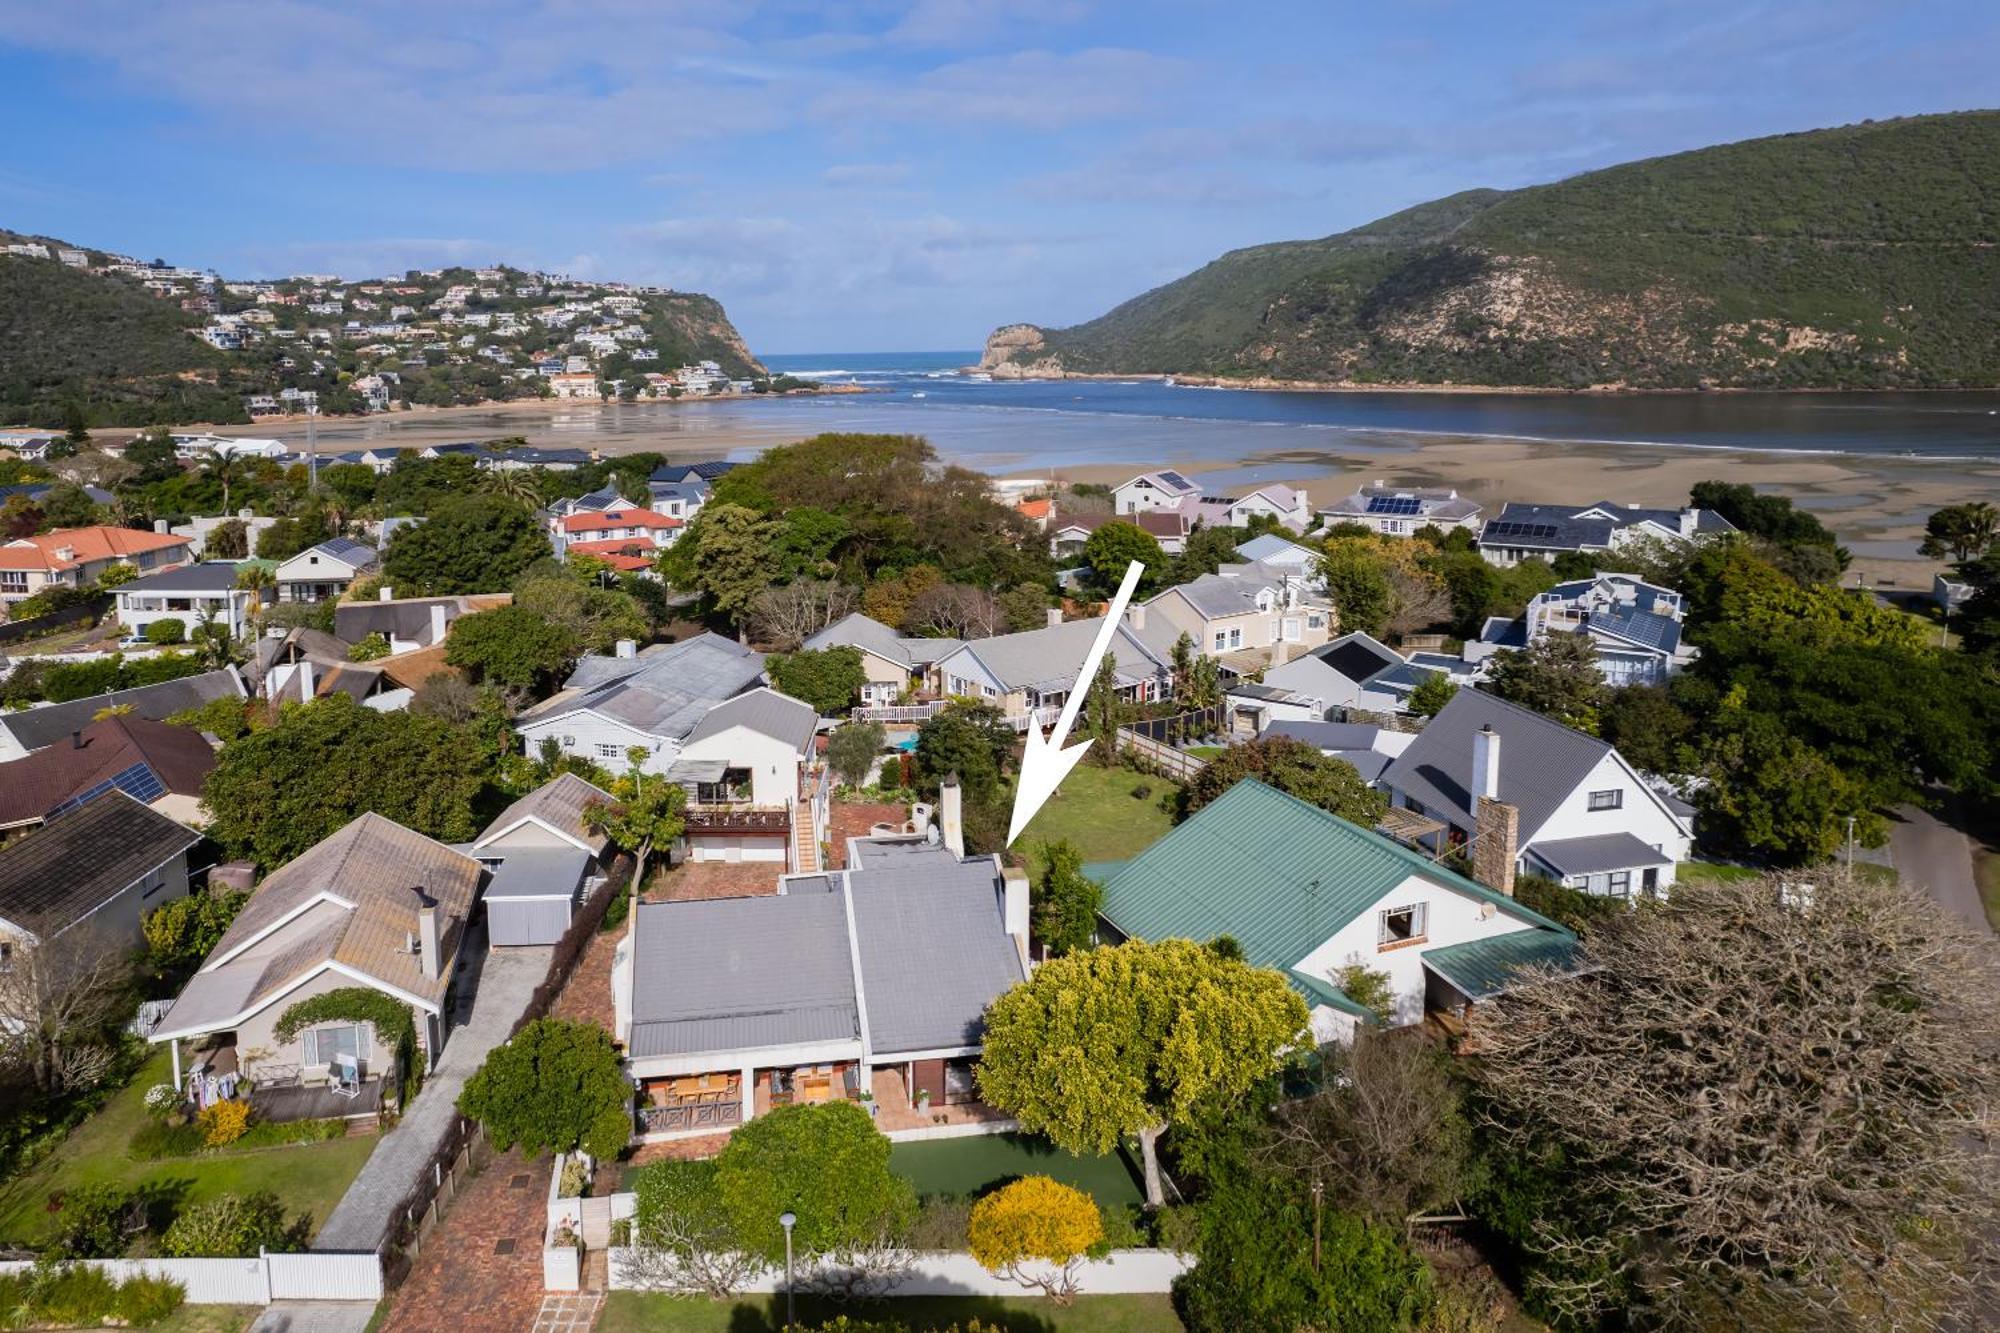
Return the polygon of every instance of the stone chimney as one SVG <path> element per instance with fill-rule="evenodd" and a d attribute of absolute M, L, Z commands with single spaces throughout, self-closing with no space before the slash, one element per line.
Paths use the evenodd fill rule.
<path fill-rule="evenodd" d="M 1476 798 L 1499 799 L 1499 773 L 1501 738 L 1489 725 L 1481 727 L 1473 739 L 1471 795 Z"/>
<path fill-rule="evenodd" d="M 1476 799 L 1475 838 L 1471 848 L 1473 877 L 1476 881 L 1509 897 L 1513 896 L 1518 854 L 1519 811 L 1516 806 L 1482 795 Z"/>
<path fill-rule="evenodd" d="M 940 828 L 943 844 L 954 856 L 962 859 L 965 853 L 962 813 L 961 790 L 958 775 L 954 772 L 944 778 L 940 787 Z"/>
<path fill-rule="evenodd" d="M 447 618 L 445 606 L 441 603 L 433 603 L 430 607 L 431 644 L 444 643 L 447 632 Z"/>
<path fill-rule="evenodd" d="M 1005 931 L 1014 942 L 1025 964 L 1028 960 L 1030 889 L 1026 871 L 1020 867 L 1002 866 L 1001 873 L 1003 888 L 1003 921 Z"/>
<path fill-rule="evenodd" d="M 630 659 L 636 657 L 636 642 L 631 639 L 618 639 L 614 645 L 614 656 L 621 659 Z"/>
<path fill-rule="evenodd" d="M 420 887 L 413 890 L 418 895 L 418 948 L 421 970 L 426 979 L 435 980 L 439 977 L 441 964 L 441 946 L 437 916 L 437 902 Z"/>
<path fill-rule="evenodd" d="M 1057 626 L 1063 623 L 1063 610 L 1059 607 L 1048 608 L 1046 613 L 1047 623 L 1049 627 Z"/>

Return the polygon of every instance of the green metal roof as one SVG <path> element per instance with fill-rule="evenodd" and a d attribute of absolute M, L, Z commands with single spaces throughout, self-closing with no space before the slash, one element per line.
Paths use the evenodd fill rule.
<path fill-rule="evenodd" d="M 1564 927 L 1404 846 L 1253 779 L 1246 779 L 1134 858 L 1114 868 L 1103 881 L 1102 916 L 1126 936 L 1148 939 L 1234 937 L 1251 964 L 1287 970 L 1414 874 L 1488 903 L 1516 918 L 1574 942 Z M 1289 974 L 1308 999 L 1362 1015 L 1367 1012 L 1323 979 Z"/>
<path fill-rule="evenodd" d="M 1575 937 L 1528 929 L 1427 950 L 1421 955 L 1423 963 L 1472 1000 L 1484 1000 L 1504 992 L 1514 984 L 1519 970 L 1525 967 L 1547 966 L 1563 972 L 1575 971 L 1577 965 Z"/>

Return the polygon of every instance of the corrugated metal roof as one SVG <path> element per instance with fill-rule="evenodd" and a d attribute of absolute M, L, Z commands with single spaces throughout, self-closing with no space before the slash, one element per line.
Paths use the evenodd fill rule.
<path fill-rule="evenodd" d="M 33 751 L 67 738 L 71 732 L 86 727 L 102 710 L 128 704 L 135 715 L 159 721 L 221 698 L 245 698 L 242 683 L 231 668 L 224 669 L 66 702 L 11 712 L 0 712 L 0 728 L 8 731 L 25 750 Z"/>
<path fill-rule="evenodd" d="M 1102 616 L 970 641 L 960 650 L 972 654 L 1005 689 L 1043 687 L 1067 689 L 1074 685 L 1081 664 L 1103 622 Z M 1166 677 L 1172 642 L 1182 632 L 1161 617 L 1142 633 L 1123 623 L 1117 628 L 1108 651 L 1117 661 L 1117 674 L 1128 683 Z M 1146 638 L 1167 634 L 1165 649 L 1155 649 Z"/>
<path fill-rule="evenodd" d="M 578 847 L 530 847 L 488 850 L 487 857 L 502 857 L 485 891 L 487 900 L 562 896 L 574 896 L 588 868 L 590 855 Z"/>
<path fill-rule="evenodd" d="M 645 1057 L 729 1051 L 793 1043 L 858 1039 L 860 1032 L 843 897 L 834 893 L 642 904 L 635 911 L 631 1055 Z"/>
<path fill-rule="evenodd" d="M 1512 900 L 1448 870 L 1397 843 L 1254 780 L 1244 780 L 1105 879 L 1102 914 L 1126 936 L 1148 939 L 1234 937 L 1252 965 L 1289 969 L 1413 874 L 1488 903 L 1524 922 L 1561 932 L 1560 926 Z"/>
<path fill-rule="evenodd" d="M 990 857 L 961 861 L 941 847 L 928 847 L 922 854 L 900 852 L 879 867 L 852 871 L 846 876 L 853 907 L 871 1049 L 879 1054 L 977 1045 L 983 1039 L 985 1008 L 1025 976 L 1017 947 L 1004 931 L 1003 886 Z"/>
<path fill-rule="evenodd" d="M 819 717 L 811 706 L 768 687 L 747 691 L 710 708 L 686 737 L 685 744 L 689 746 L 734 727 L 742 727 L 786 744 L 805 754 L 810 748 Z"/>
<path fill-rule="evenodd" d="M 1519 982 L 1521 969 L 1547 967 L 1566 974 L 1578 969 L 1578 941 L 1572 936 L 1544 930 L 1521 930 L 1425 950 L 1421 961 L 1471 1000 L 1485 1000 L 1504 992 Z"/>
<path fill-rule="evenodd" d="M 1430 813 L 1446 815 L 1465 830 L 1473 828 L 1472 757 L 1474 734 L 1489 724 L 1501 739 L 1498 799 L 1519 808 L 1521 840 L 1524 846 L 1612 748 L 1607 743 L 1480 690 L 1461 688 L 1383 775 L 1383 781 L 1420 802 Z"/>

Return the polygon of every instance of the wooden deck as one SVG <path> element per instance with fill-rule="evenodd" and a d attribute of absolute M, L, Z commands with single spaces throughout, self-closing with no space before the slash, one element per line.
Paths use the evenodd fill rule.
<path fill-rule="evenodd" d="M 383 1080 L 374 1079 L 363 1083 L 354 1097 L 341 1096 L 327 1086 L 311 1087 L 292 1085 L 253 1088 L 249 1100 L 258 1119 L 274 1122 L 285 1122 L 314 1119 L 378 1117 L 383 1101 Z"/>

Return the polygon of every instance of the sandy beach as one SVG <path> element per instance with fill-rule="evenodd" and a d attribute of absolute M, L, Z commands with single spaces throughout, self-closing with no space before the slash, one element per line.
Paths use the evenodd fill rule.
<path fill-rule="evenodd" d="M 1143 466 L 1171 465 L 1229 486 L 1279 480 L 1305 489 L 1316 502 L 1330 501 L 1369 479 L 1452 487 L 1494 509 L 1508 499 L 1566 502 L 1605 500 L 1650 505 L 1683 504 L 1692 484 L 1712 478 L 1740 482 L 1789 495 L 1832 527 L 1854 554 L 1853 570 L 1871 585 L 1925 589 L 1940 565 L 1915 555 L 1925 516 L 1942 505 L 1981 498 L 2000 502 L 2000 463 L 1931 460 L 1875 454 L 1709 448 L 1371 432 L 1314 435 L 1308 448 L 1298 437 L 1237 429 L 1225 433 L 1243 451 L 1224 457 L 1214 433 L 1161 432 L 1158 454 Z M 374 446 L 418 447 L 443 442 L 519 435 L 533 445 L 589 448 L 610 455 L 652 450 L 680 462 L 720 456 L 745 456 L 828 429 L 882 429 L 876 421 L 850 423 L 837 415 L 750 413 L 727 401 L 597 405 L 533 402 L 320 420 L 316 437 L 322 454 Z M 1004 476 L 1116 483 L 1139 469 L 1132 461 L 1066 461 L 1062 438 L 1037 439 L 1031 422 L 996 450 L 992 440 L 931 435 L 942 456 Z M 297 451 L 306 445 L 301 424 L 220 427 L 221 434 L 276 434 Z"/>

